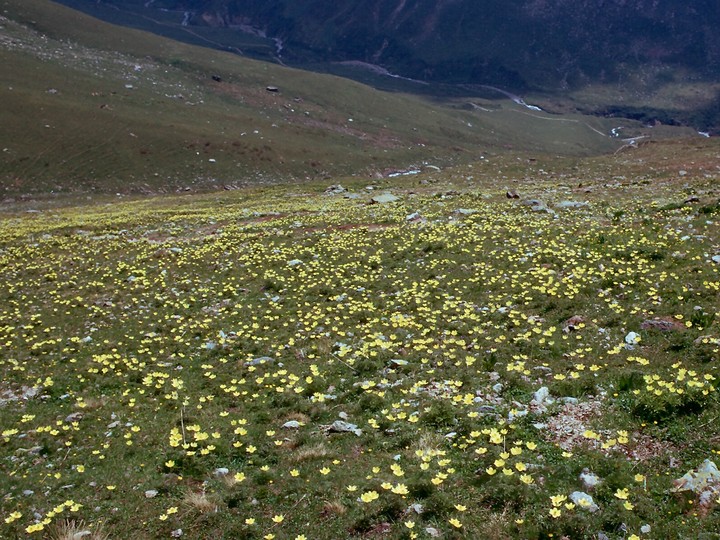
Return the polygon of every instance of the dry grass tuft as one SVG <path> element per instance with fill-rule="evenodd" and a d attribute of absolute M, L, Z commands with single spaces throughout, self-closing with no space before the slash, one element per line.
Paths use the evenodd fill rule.
<path fill-rule="evenodd" d="M 311 446 L 301 447 L 295 451 L 292 457 L 292 462 L 297 463 L 321 459 L 325 458 L 329 455 L 329 451 L 324 443 L 319 443 Z"/>
<path fill-rule="evenodd" d="M 104 533 L 102 525 L 97 526 L 95 530 L 86 527 L 84 521 L 78 521 L 66 519 L 53 525 L 48 529 L 47 540 L 109 540 L 109 535 Z"/>
<path fill-rule="evenodd" d="M 190 511 L 201 514 L 206 514 L 217 513 L 218 509 L 217 503 L 210 498 L 208 496 L 204 491 L 199 492 L 193 491 L 188 491 L 182 501 L 182 505 Z"/>

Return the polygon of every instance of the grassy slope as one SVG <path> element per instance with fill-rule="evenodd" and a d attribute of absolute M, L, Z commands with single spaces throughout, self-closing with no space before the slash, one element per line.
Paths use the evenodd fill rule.
<path fill-rule="evenodd" d="M 700 509 L 695 494 L 671 495 L 672 480 L 720 452 L 718 286 L 718 248 L 720 147 L 714 140 L 650 145 L 609 156 L 579 160 L 506 154 L 446 171 L 377 181 L 377 190 L 391 190 L 401 198 L 392 205 L 369 205 L 363 178 L 342 180 L 360 200 L 322 194 L 327 182 L 196 195 L 108 199 L 61 208 L 24 203 L 5 208 L 0 223 L 0 506 L 0 537 L 65 538 L 82 531 L 103 531 L 112 538 L 164 538 L 181 528 L 184 538 L 371 538 L 430 538 L 429 526 L 450 538 L 594 538 L 602 530 L 613 540 L 632 538 L 650 523 L 653 538 L 694 538 L 719 529 L 720 511 L 714 502 Z M 553 205 L 565 199 L 589 204 L 549 216 L 504 197 L 506 188 Z M 594 514 L 565 504 L 573 490 L 587 490 L 601 509 Z M 363 430 L 361 435 L 324 432 L 343 413 Z M 579 401 L 532 406 L 533 393 L 544 385 L 555 398 L 573 397 Z M 677 323 L 671 332 L 642 329 L 642 321 L 659 317 Z M 578 476 L 586 467 L 603 479 L 598 488 L 584 488 Z M 630 330 L 642 337 L 632 351 L 624 345 Z M 585 320 L 566 333 L 562 324 L 574 315 Z M 256 367 L 245 362 L 263 355 L 274 360 Z M 57 529 L 70 522 L 77 524 L 65 537 Z M 427 222 L 407 221 L 417 211 Z M 299 428 L 281 427 L 293 419 Z"/>
<path fill-rule="evenodd" d="M 5 194 L 57 191 L 151 191 L 266 183 L 350 173 L 370 174 L 392 168 L 470 161 L 482 153 L 519 149 L 566 155 L 594 154 L 613 150 L 620 144 L 605 135 L 618 121 L 568 115 L 554 116 L 529 111 L 508 101 L 478 103 L 489 111 L 469 109 L 461 99 L 443 104 L 401 94 L 383 92 L 337 77 L 320 75 L 249 60 L 235 55 L 185 45 L 145 33 L 111 26 L 45 0 L 3 0 L 3 43 L 0 53 L 5 68 L 0 98 L 7 105 L 0 109 L 0 134 L 3 142 L 0 181 Z M 280 94 L 267 93 L 265 86 L 279 86 Z M 220 75 L 222 83 L 211 80 L 211 75 Z"/>

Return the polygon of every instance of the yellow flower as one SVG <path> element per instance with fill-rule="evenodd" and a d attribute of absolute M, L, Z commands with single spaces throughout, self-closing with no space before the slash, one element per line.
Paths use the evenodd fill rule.
<path fill-rule="evenodd" d="M 410 520 L 404 523 L 407 528 L 410 529 L 414 528 L 415 524 L 415 522 Z"/>
<path fill-rule="evenodd" d="M 455 518 L 451 518 L 450 520 L 449 518 L 449 523 L 454 527 L 459 529 L 460 528 L 462 527 L 462 523 L 458 520 Z"/>
<path fill-rule="evenodd" d="M 245 520 L 245 524 L 248 525 L 254 525 L 256 521 L 255 518 L 246 518 Z"/>
<path fill-rule="evenodd" d="M 284 515 L 276 515 L 272 517 L 272 521 L 277 524 L 281 523 L 284 519 Z"/>
<path fill-rule="evenodd" d="M 617 489 L 614 495 L 619 499 L 624 500 L 628 499 L 628 491 L 627 487 L 622 489 Z"/>
<path fill-rule="evenodd" d="M 9 516 L 4 519 L 5 523 L 8 524 L 21 518 L 22 517 L 22 513 L 21 513 L 17 511 L 10 513 Z"/>
<path fill-rule="evenodd" d="M 524 483 L 528 485 L 532 484 L 534 480 L 533 479 L 530 475 L 526 474 L 524 474 L 520 476 L 520 480 Z"/>
<path fill-rule="evenodd" d="M 392 488 L 392 492 L 396 494 L 405 495 L 409 493 L 407 486 L 404 484 L 397 484 Z"/>
<path fill-rule="evenodd" d="M 290 471 L 290 475 L 293 477 L 295 477 L 299 476 L 300 473 L 299 470 L 295 469 L 293 469 Z"/>
<path fill-rule="evenodd" d="M 552 508 L 549 512 L 550 516 L 554 518 L 556 518 L 560 517 L 561 513 L 561 510 L 557 508 Z"/>
<path fill-rule="evenodd" d="M 635 507 L 634 506 L 630 501 L 626 501 L 623 503 L 623 507 L 627 510 L 629 511 L 631 510 Z"/>
<path fill-rule="evenodd" d="M 366 492 L 362 494 L 360 498 L 362 502 L 369 503 L 379 498 L 379 494 L 375 491 L 374 490 L 372 491 Z"/>

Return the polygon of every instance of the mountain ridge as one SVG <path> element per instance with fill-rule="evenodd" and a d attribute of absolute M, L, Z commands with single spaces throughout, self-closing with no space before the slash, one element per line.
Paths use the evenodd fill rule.
<path fill-rule="evenodd" d="M 676 123 L 715 133 L 720 132 L 720 40 L 713 39 L 720 20 L 720 3 L 704 0 L 690 4 L 671 0 L 553 0 L 487 0 L 481 3 L 469 0 L 366 0 L 362 2 L 308 0 L 300 4 L 286 0 L 56 0 L 72 7 L 110 18 L 122 16 L 122 24 L 155 25 L 151 30 L 202 44 L 297 67 L 330 72 L 363 80 L 363 75 L 346 70 L 347 62 L 370 64 L 405 80 L 422 81 L 426 86 L 413 88 L 413 92 L 442 94 L 467 85 L 494 85 L 513 92 L 564 100 L 566 106 L 597 115 L 628 116 L 650 123 Z M 254 36 L 255 44 L 239 43 L 239 35 Z M 587 99 L 587 91 L 598 93 L 602 94 L 600 101 Z M 688 88 L 701 88 L 700 95 L 688 96 Z"/>

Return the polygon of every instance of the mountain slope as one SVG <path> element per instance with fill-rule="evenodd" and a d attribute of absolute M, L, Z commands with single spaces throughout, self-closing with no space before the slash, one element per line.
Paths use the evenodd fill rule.
<path fill-rule="evenodd" d="M 334 72 L 338 62 L 355 61 L 376 65 L 402 76 L 438 84 L 490 84 L 525 93 L 547 93 L 565 96 L 566 103 L 594 114 L 628 115 L 648 121 L 679 123 L 710 131 L 720 128 L 720 41 L 714 38 L 720 21 L 720 4 L 712 0 L 685 2 L 674 0 L 484 0 L 339 0 L 335 2 L 308 0 L 300 3 L 287 0 L 58 0 L 103 17 L 215 47 L 224 47 L 257 57 Z M 603 86 L 607 99 L 582 101 L 583 89 Z M 688 88 L 699 87 L 700 93 L 688 102 Z M 670 104 L 662 97 L 671 94 Z"/>
<path fill-rule="evenodd" d="M 349 174 L 371 175 L 428 164 L 439 166 L 475 160 L 482 154 L 518 150 L 569 155 L 585 155 L 613 151 L 623 143 L 609 135 L 612 128 L 623 125 L 628 136 L 641 134 L 640 123 L 575 115 L 550 115 L 509 100 L 457 99 L 443 103 L 377 90 L 342 78 L 305 72 L 187 45 L 146 33 L 111 26 L 46 0 L 2 0 L 0 54 L 7 84 L 0 86 L 1 186 L 4 193 L 80 190 L 119 191 L 147 191 L 244 185 Z"/>

